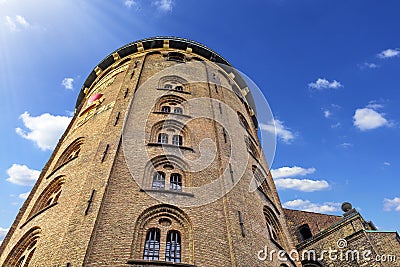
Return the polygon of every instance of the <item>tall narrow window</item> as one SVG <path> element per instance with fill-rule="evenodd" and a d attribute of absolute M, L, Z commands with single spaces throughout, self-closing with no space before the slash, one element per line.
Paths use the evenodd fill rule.
<path fill-rule="evenodd" d="M 30 266 L 31 261 L 35 252 L 39 238 L 41 233 L 41 229 L 37 227 L 34 227 L 25 234 L 13 248 L 1 266 L 10 266 L 25 267 Z"/>
<path fill-rule="evenodd" d="M 170 188 L 171 190 L 182 191 L 182 179 L 181 175 L 177 173 L 172 173 L 170 177 Z"/>
<path fill-rule="evenodd" d="M 159 260 L 160 240 L 160 230 L 157 228 L 152 228 L 147 231 L 143 257 L 144 260 Z"/>
<path fill-rule="evenodd" d="M 155 189 L 164 189 L 165 187 L 165 174 L 162 172 L 156 172 L 153 177 L 152 188 Z"/>
<path fill-rule="evenodd" d="M 36 245 L 37 241 L 36 239 L 34 242 L 27 247 L 23 253 L 23 255 L 19 260 L 17 266 L 20 267 L 26 267 L 30 264 L 29 263 L 31 260 L 36 249 Z"/>
<path fill-rule="evenodd" d="M 80 153 L 82 144 L 83 144 L 84 138 L 78 138 L 67 147 L 63 153 L 59 158 L 56 163 L 54 167 L 54 169 L 56 169 L 60 167 L 70 161 L 78 157 L 79 153 Z"/>
<path fill-rule="evenodd" d="M 166 253 L 165 257 L 166 261 L 173 262 L 181 262 L 181 239 L 180 234 L 178 231 L 172 230 L 174 231 L 169 231 L 167 235 L 166 249 Z"/>
<path fill-rule="evenodd" d="M 178 107 L 175 107 L 174 109 L 174 113 L 177 114 L 183 114 L 183 112 L 182 108 Z"/>
<path fill-rule="evenodd" d="M 250 127 L 247 121 L 244 116 L 240 113 L 238 111 L 237 115 L 238 114 L 240 125 L 241 123 L 241 126 L 247 130 L 251 129 L 250 128 Z"/>
<path fill-rule="evenodd" d="M 58 191 L 57 191 L 51 195 L 46 204 L 46 206 L 49 206 L 55 203 L 57 203 L 58 200 L 61 194 L 61 188 L 59 188 Z"/>
<path fill-rule="evenodd" d="M 259 156 L 259 153 L 257 148 L 254 143 L 250 140 L 250 138 L 246 136 L 245 139 L 245 141 L 248 152 L 256 158 L 260 157 Z"/>
<path fill-rule="evenodd" d="M 183 140 L 182 136 L 178 135 L 173 135 L 172 142 L 173 146 L 174 145 L 182 146 L 183 142 L 182 140 Z"/>
<path fill-rule="evenodd" d="M 168 134 L 162 133 L 161 132 L 158 136 L 158 143 L 165 144 L 169 143 L 168 142 Z"/>
<path fill-rule="evenodd" d="M 162 106 L 161 111 L 162 112 L 166 113 L 170 113 L 171 111 L 170 107 L 168 106 Z"/>
<path fill-rule="evenodd" d="M 45 188 L 36 201 L 30 213 L 29 214 L 28 218 L 30 218 L 35 215 L 49 207 L 54 205 L 57 203 L 62 192 L 62 185 L 64 184 L 65 178 L 64 176 L 58 176 Z"/>

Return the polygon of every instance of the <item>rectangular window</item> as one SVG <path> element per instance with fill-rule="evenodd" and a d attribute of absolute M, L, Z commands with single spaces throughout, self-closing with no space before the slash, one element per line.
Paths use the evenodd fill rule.
<path fill-rule="evenodd" d="M 155 189 L 164 189 L 165 187 L 165 174 L 161 172 L 156 172 L 153 177 L 152 188 Z"/>
<path fill-rule="evenodd" d="M 182 191 L 182 179 L 181 175 L 177 173 L 172 173 L 170 177 L 170 188 L 171 190 Z"/>
<path fill-rule="evenodd" d="M 164 144 L 168 144 L 168 134 L 162 133 L 161 132 L 158 136 L 158 143 Z"/>
<path fill-rule="evenodd" d="M 173 135 L 172 144 L 175 145 L 182 146 L 183 142 L 182 141 L 182 136 L 178 135 Z"/>

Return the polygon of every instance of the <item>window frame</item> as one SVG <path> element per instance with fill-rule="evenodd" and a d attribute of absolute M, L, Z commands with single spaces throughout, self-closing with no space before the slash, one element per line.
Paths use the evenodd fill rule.
<path fill-rule="evenodd" d="M 175 230 L 169 230 L 167 233 L 166 243 L 165 252 L 165 261 L 167 262 L 171 262 L 180 263 L 181 261 L 181 253 L 182 249 L 181 244 L 181 236 L 179 231 Z"/>
<path fill-rule="evenodd" d="M 144 244 L 143 257 L 144 260 L 159 260 L 160 256 L 160 250 L 161 246 L 160 242 L 161 236 L 161 232 L 159 228 L 154 227 L 147 230 L 145 242 Z"/>
<path fill-rule="evenodd" d="M 160 171 L 157 171 L 153 173 L 152 187 L 150 188 L 160 190 L 165 190 L 165 173 Z M 157 185 L 158 184 L 160 185 Z"/>
<path fill-rule="evenodd" d="M 169 140 L 169 135 L 166 133 L 162 133 L 162 132 L 158 134 L 157 143 L 162 144 L 168 144 Z"/>
<path fill-rule="evenodd" d="M 178 173 L 172 173 L 170 176 L 170 190 L 177 191 L 182 191 L 182 175 Z"/>

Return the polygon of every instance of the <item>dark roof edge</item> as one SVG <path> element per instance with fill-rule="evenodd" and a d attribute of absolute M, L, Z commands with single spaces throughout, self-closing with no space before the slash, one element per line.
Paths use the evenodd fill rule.
<path fill-rule="evenodd" d="M 138 40 L 125 45 L 116 50 L 111 53 L 96 65 L 96 67 L 92 70 L 83 84 L 78 97 L 75 108 L 78 108 L 81 102 L 84 97 L 84 89 L 91 86 L 97 76 L 95 70 L 97 68 L 104 70 L 115 62 L 113 55 L 117 54 L 122 58 L 134 53 L 138 52 L 137 44 L 142 42 L 144 50 L 155 48 L 163 48 L 162 42 L 166 39 L 175 43 L 170 43 L 170 47 L 183 50 L 189 47 L 193 49 L 193 53 L 202 56 L 211 60 L 217 63 L 223 64 L 232 67 L 230 63 L 220 55 L 211 49 L 204 45 L 198 42 L 189 39 L 171 36 L 157 36 Z M 244 80 L 240 77 L 238 82 L 243 84 Z"/>
<path fill-rule="evenodd" d="M 319 213 L 310 211 L 306 211 L 293 209 L 283 208 L 283 210 L 293 211 L 297 212 L 308 213 L 327 216 L 331 217 L 335 217 L 342 218 L 344 217 L 339 215 L 334 215 L 322 213 Z"/>

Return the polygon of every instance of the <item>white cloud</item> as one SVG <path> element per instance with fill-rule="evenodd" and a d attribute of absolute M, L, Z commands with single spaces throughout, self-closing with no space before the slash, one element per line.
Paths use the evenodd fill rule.
<path fill-rule="evenodd" d="M 353 147 L 353 144 L 346 142 L 342 143 L 339 145 L 339 146 L 343 148 L 348 148 Z"/>
<path fill-rule="evenodd" d="M 387 166 L 391 166 L 391 163 L 389 162 L 384 162 L 383 165 Z"/>
<path fill-rule="evenodd" d="M 396 198 L 390 199 L 385 198 L 384 201 L 384 210 L 387 211 L 391 211 L 393 208 L 396 211 L 400 211 L 400 198 L 398 197 L 394 197 Z"/>
<path fill-rule="evenodd" d="M 331 128 L 337 128 L 341 126 L 341 123 L 339 122 L 335 123 L 337 124 L 333 124 L 332 123 Z"/>
<path fill-rule="evenodd" d="M 371 100 L 373 101 L 369 101 L 368 105 L 366 106 L 367 108 L 376 109 L 380 109 L 384 107 L 381 103 L 380 105 L 377 100 Z"/>
<path fill-rule="evenodd" d="M 67 116 L 72 117 L 74 116 L 75 112 L 73 111 L 66 110 L 65 112 Z"/>
<path fill-rule="evenodd" d="M 339 82 L 335 80 L 331 82 L 330 82 L 324 78 L 318 78 L 316 82 L 313 82 L 308 84 L 309 88 L 320 90 L 325 89 L 336 89 L 344 86 Z"/>
<path fill-rule="evenodd" d="M 374 102 L 370 102 L 366 107 L 372 109 L 379 109 L 385 107 L 381 104 L 379 104 Z"/>
<path fill-rule="evenodd" d="M 271 169 L 271 174 L 274 179 L 276 185 L 278 189 L 290 189 L 297 190 L 305 192 L 311 192 L 326 189 L 330 187 L 327 181 L 323 180 L 300 179 L 294 178 L 290 178 L 288 177 L 303 176 L 314 173 L 317 170 L 314 168 L 304 168 L 296 166 L 292 167 L 283 167 L 276 169 Z"/>
<path fill-rule="evenodd" d="M 125 0 L 124 3 L 125 6 L 129 8 L 134 7 L 139 8 L 139 5 L 137 1 L 131 0 Z"/>
<path fill-rule="evenodd" d="M 15 18 L 8 16 L 5 17 L 5 23 L 11 32 L 12 31 L 20 31 L 21 28 L 28 28 L 30 27 L 30 23 L 22 16 L 20 15 L 16 15 Z"/>
<path fill-rule="evenodd" d="M 5 23 L 10 30 L 11 31 L 17 31 L 17 26 L 15 22 L 13 21 L 11 17 L 7 16 L 5 18 L 6 22 Z"/>
<path fill-rule="evenodd" d="M 394 48 L 396 49 L 387 49 L 381 52 L 377 55 L 377 57 L 382 59 L 395 57 L 400 55 L 400 49 L 398 48 Z"/>
<path fill-rule="evenodd" d="M 22 26 L 27 27 L 31 26 L 30 25 L 26 20 L 25 18 L 19 15 L 17 15 L 16 18 L 16 22 Z"/>
<path fill-rule="evenodd" d="M 72 78 L 65 78 L 63 79 L 61 84 L 67 89 L 72 90 L 74 89 L 73 86 L 74 79 Z"/>
<path fill-rule="evenodd" d="M 267 131 L 268 132 L 272 134 L 276 134 L 277 137 L 284 142 L 284 143 L 289 144 L 294 140 L 295 136 L 284 124 L 284 122 L 277 119 L 273 120 L 275 121 L 270 121 L 269 124 L 265 124 L 261 123 L 260 126 L 261 130 Z"/>
<path fill-rule="evenodd" d="M 25 200 L 27 199 L 30 193 L 31 192 L 27 192 L 25 193 L 19 194 L 19 198 Z"/>
<path fill-rule="evenodd" d="M 379 65 L 378 65 L 374 63 L 365 62 L 365 63 L 360 66 L 360 68 L 367 68 L 372 69 L 379 68 Z"/>
<path fill-rule="evenodd" d="M 275 184 L 278 189 L 290 189 L 297 190 L 305 192 L 312 192 L 327 189 L 329 188 L 329 185 L 327 181 L 323 180 L 298 179 L 294 178 L 281 178 L 279 179 L 275 179 Z"/>
<path fill-rule="evenodd" d="M 25 165 L 13 164 L 7 171 L 8 176 L 9 176 L 6 180 L 16 185 L 29 186 L 33 185 L 36 181 L 40 174 L 40 171 L 31 169 L 29 168 Z"/>
<path fill-rule="evenodd" d="M 9 229 L 4 228 L 0 227 L 0 245 L 1 243 L 9 230 Z"/>
<path fill-rule="evenodd" d="M 301 167 L 295 166 L 291 167 L 283 167 L 276 169 L 271 169 L 271 174 L 274 179 L 276 179 L 286 177 L 303 176 L 314 173 L 317 170 L 314 168 L 308 168 L 306 169 Z"/>
<path fill-rule="evenodd" d="M 33 141 L 42 150 L 49 150 L 54 148 L 58 140 L 68 125 L 72 117 L 60 116 L 56 116 L 46 113 L 43 114 L 36 117 L 31 116 L 27 111 L 20 116 L 24 124 L 24 125 L 29 131 L 28 133 L 20 128 L 16 128 L 16 133 L 22 137 L 29 140 Z"/>
<path fill-rule="evenodd" d="M 323 111 L 324 115 L 325 118 L 329 118 L 332 114 L 329 110 L 325 110 Z"/>
<path fill-rule="evenodd" d="M 391 122 L 390 124 L 384 117 L 384 114 L 378 112 L 370 108 L 359 108 L 361 109 L 356 109 L 355 113 L 353 117 L 353 125 L 360 129 L 362 131 L 370 130 L 384 126 L 391 126 Z"/>
<path fill-rule="evenodd" d="M 156 0 L 158 1 L 153 1 L 153 5 L 157 7 L 160 11 L 169 12 L 167 11 L 172 11 L 173 5 L 173 1 L 171 0 Z"/>
<path fill-rule="evenodd" d="M 330 212 L 338 212 L 341 205 L 340 203 L 330 202 L 326 202 L 322 204 L 314 203 L 308 200 L 296 199 L 297 200 L 288 201 L 284 203 L 283 202 L 283 207 L 293 209 L 297 209 L 305 211 L 321 213 Z"/>

